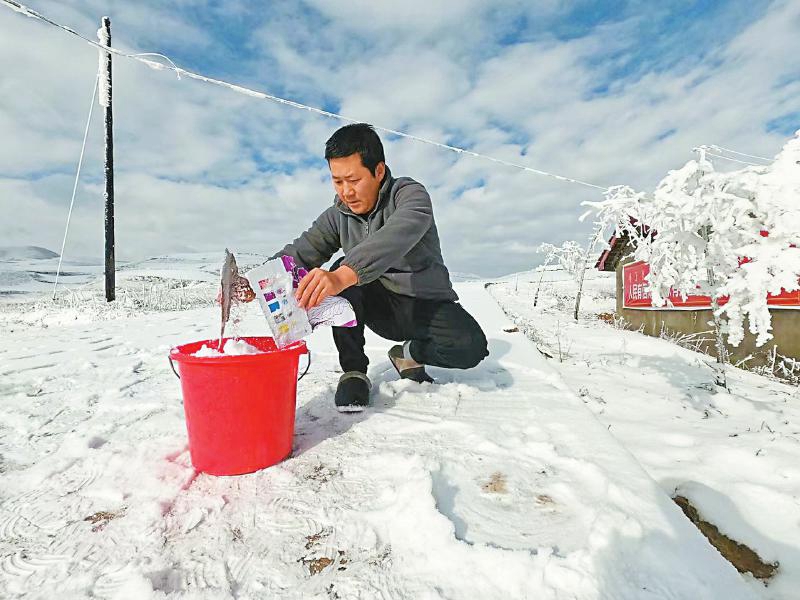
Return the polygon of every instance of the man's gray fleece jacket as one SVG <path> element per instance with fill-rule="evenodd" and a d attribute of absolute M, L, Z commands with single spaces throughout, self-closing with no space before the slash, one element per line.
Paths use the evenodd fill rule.
<path fill-rule="evenodd" d="M 309 229 L 274 256 L 291 255 L 301 265 L 309 269 L 322 266 L 341 248 L 345 254 L 342 264 L 351 267 L 358 276 L 358 285 L 365 285 L 377 279 L 390 291 L 404 295 L 426 299 L 457 300 L 442 255 L 430 197 L 423 185 L 407 177 L 393 178 L 387 166 L 375 208 L 367 215 L 356 215 L 336 196 L 333 204 L 316 219 Z"/>

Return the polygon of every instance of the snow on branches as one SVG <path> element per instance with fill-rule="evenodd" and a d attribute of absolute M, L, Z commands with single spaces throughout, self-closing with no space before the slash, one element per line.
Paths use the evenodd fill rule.
<path fill-rule="evenodd" d="M 573 276 L 577 275 L 585 256 L 584 251 L 580 245 L 574 241 L 565 241 L 560 247 L 547 243 L 542 243 L 536 250 L 537 253 L 541 253 L 545 255 L 544 266 L 557 262 L 564 271 Z"/>
<path fill-rule="evenodd" d="M 609 188 L 603 201 L 585 203 L 597 213 L 598 222 L 615 227 L 617 235 L 626 233 L 632 242 L 634 259 L 648 262 L 650 266 L 649 284 L 654 306 L 669 305 L 670 287 L 685 296 L 700 293 L 711 296 L 717 316 L 725 316 L 729 344 L 736 346 L 743 340 L 745 318 L 760 347 L 771 338 L 771 319 L 767 303 L 767 295 L 800 289 L 800 134 L 799 130 L 770 166 L 754 166 L 731 172 L 718 172 L 702 152 L 699 160 L 691 160 L 684 167 L 670 172 L 658 185 L 652 197 L 623 186 Z"/>

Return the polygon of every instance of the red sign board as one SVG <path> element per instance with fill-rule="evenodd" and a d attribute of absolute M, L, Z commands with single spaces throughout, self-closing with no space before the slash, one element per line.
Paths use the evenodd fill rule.
<path fill-rule="evenodd" d="M 666 310 L 699 310 L 711 308 L 711 297 L 704 295 L 689 295 L 684 299 L 679 292 L 671 289 L 669 296 L 672 306 L 654 307 L 652 303 L 652 298 L 646 278 L 649 273 L 649 264 L 642 262 L 634 262 L 623 266 L 623 307 L 633 309 Z M 790 292 L 782 291 L 780 295 L 768 295 L 768 306 L 776 308 L 800 308 L 800 289 Z M 726 303 L 728 299 L 724 298 L 719 301 L 721 305 Z"/>

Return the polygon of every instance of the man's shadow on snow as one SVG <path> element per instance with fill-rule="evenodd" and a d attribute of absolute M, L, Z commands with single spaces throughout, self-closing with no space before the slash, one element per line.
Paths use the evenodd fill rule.
<path fill-rule="evenodd" d="M 372 382 L 371 403 L 365 411 L 358 413 L 339 413 L 333 400 L 341 370 L 321 369 L 315 372 L 313 365 L 307 377 L 299 383 L 298 409 L 296 413 L 295 432 L 292 457 L 298 457 L 326 440 L 346 433 L 349 429 L 374 415 L 395 409 L 400 394 L 393 393 L 381 384 L 400 380 L 399 376 L 388 359 L 378 361 L 370 368 L 368 374 Z M 511 344 L 503 339 L 489 338 L 488 342 L 489 356 L 473 369 L 464 370 L 429 367 L 428 372 L 435 380 L 434 384 L 410 384 L 402 393 L 435 394 L 445 385 L 460 384 L 475 388 L 475 393 L 488 392 L 511 387 L 514 381 L 512 374 L 499 361 L 511 350 Z M 305 385 L 321 388 L 308 401 L 303 401 L 301 387 Z M 398 417 L 416 419 L 413 409 L 403 413 L 393 412 Z M 455 413 L 442 412 L 439 416 L 444 420 L 456 417 Z M 426 413 L 426 420 L 430 420 L 430 413 Z"/>

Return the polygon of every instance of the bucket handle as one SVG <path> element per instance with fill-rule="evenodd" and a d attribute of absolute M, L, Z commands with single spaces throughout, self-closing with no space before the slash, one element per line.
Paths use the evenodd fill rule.
<path fill-rule="evenodd" d="M 305 369 L 303 373 L 298 377 L 297 381 L 299 381 L 305 377 L 308 373 L 311 363 L 311 352 L 307 349 L 305 353 L 307 356 L 307 364 Z M 175 368 L 172 358 L 168 356 L 169 363 L 172 370 L 175 375 L 178 379 L 182 379 L 178 373 Z"/>
<path fill-rule="evenodd" d="M 311 351 L 306 348 L 305 354 L 307 355 L 307 364 L 305 369 L 303 373 L 298 377 L 297 381 L 299 381 L 304 377 L 306 376 L 310 368 L 311 362 Z"/>
<path fill-rule="evenodd" d="M 181 379 L 180 375 L 178 373 L 175 368 L 174 363 L 171 357 L 169 355 L 168 357 L 168 361 L 169 359 L 170 366 L 173 372 L 178 379 Z"/>

